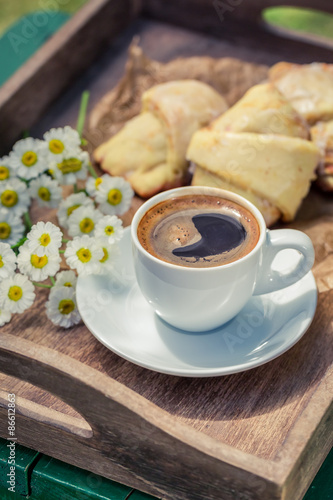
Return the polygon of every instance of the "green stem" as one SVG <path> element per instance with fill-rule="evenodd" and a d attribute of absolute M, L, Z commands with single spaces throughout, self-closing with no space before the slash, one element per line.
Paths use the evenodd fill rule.
<path fill-rule="evenodd" d="M 76 127 L 78 132 L 80 136 L 80 138 L 82 138 L 83 130 L 86 116 L 88 103 L 90 95 L 89 91 L 84 91 L 82 94 L 78 118 Z"/>
<path fill-rule="evenodd" d="M 14 249 L 18 248 L 23 245 L 23 244 L 27 239 L 28 238 L 24 237 L 20 239 L 16 244 L 11 246 L 12 249 Z"/>
<path fill-rule="evenodd" d="M 88 164 L 88 169 L 90 173 L 95 179 L 99 177 L 98 176 L 90 162 Z"/>
<path fill-rule="evenodd" d="M 50 276 L 50 280 L 52 284 L 52 286 L 54 286 L 56 282 L 55 281 L 54 277 L 52 276 Z"/>
<path fill-rule="evenodd" d="M 23 215 L 27 230 L 30 231 L 32 227 L 33 224 L 32 223 L 30 216 L 28 212 L 25 212 Z"/>
<path fill-rule="evenodd" d="M 18 179 L 22 182 L 24 182 L 28 187 L 30 182 L 30 181 L 24 178 L 18 176 Z"/>
<path fill-rule="evenodd" d="M 62 243 L 67 243 L 71 240 L 68 239 L 62 238 Z"/>
<path fill-rule="evenodd" d="M 65 250 L 59 250 L 59 253 L 64 254 L 65 252 Z"/>
<path fill-rule="evenodd" d="M 74 183 L 73 187 L 74 189 L 74 193 L 78 193 L 79 189 L 78 188 L 77 183 Z"/>
<path fill-rule="evenodd" d="M 49 285 L 41 283 L 33 282 L 32 282 L 34 286 L 45 288 L 49 288 L 48 289 L 52 288 L 53 285 Z"/>

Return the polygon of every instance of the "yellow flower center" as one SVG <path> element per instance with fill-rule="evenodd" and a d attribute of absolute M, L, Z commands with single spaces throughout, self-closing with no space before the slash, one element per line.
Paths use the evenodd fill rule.
<path fill-rule="evenodd" d="M 59 312 L 64 315 L 70 314 L 75 308 L 75 306 L 74 302 L 70 299 L 64 299 L 60 301 L 58 307 Z"/>
<path fill-rule="evenodd" d="M 4 263 L 2 259 L 2 256 L 0 256 L 0 267 L 1 269 L 4 265 Z"/>
<path fill-rule="evenodd" d="M 114 233 L 114 227 L 112 226 L 106 226 L 105 229 L 105 234 L 109 236 Z"/>
<path fill-rule="evenodd" d="M 75 210 L 81 206 L 81 204 L 76 204 L 78 205 L 74 205 L 68 208 L 67 211 L 67 216 L 69 217 L 72 213 Z"/>
<path fill-rule="evenodd" d="M 9 288 L 8 295 L 9 299 L 14 301 L 16 302 L 22 298 L 23 292 L 21 287 L 14 285 Z"/>
<path fill-rule="evenodd" d="M 100 260 L 101 263 L 103 263 L 108 260 L 109 255 L 108 252 L 105 247 L 103 247 L 103 251 L 104 255 L 103 256 Z"/>
<path fill-rule="evenodd" d="M 97 179 L 96 177 L 95 184 L 95 185 L 96 190 L 103 181 L 102 178 L 98 177 Z"/>
<path fill-rule="evenodd" d="M 90 250 L 86 248 L 80 248 L 76 253 L 78 257 L 81 262 L 86 263 L 90 261 L 92 257 L 92 255 Z"/>
<path fill-rule="evenodd" d="M 40 269 L 46 266 L 48 262 L 48 257 L 45 255 L 41 257 L 35 254 L 32 254 L 31 257 L 30 261 L 33 267 Z"/>
<path fill-rule="evenodd" d="M 51 194 L 48 188 L 44 187 L 40 187 L 38 190 L 38 196 L 44 201 L 49 201 L 51 198 Z"/>
<path fill-rule="evenodd" d="M 18 201 L 18 196 L 16 192 L 12 190 L 5 190 L 1 195 L 1 204 L 7 207 L 12 207 L 16 205 Z"/>
<path fill-rule="evenodd" d="M 8 239 L 11 233 L 11 227 L 8 223 L 4 222 L 1 222 L 0 225 L 0 239 Z"/>
<path fill-rule="evenodd" d="M 37 154 L 33 151 L 28 151 L 24 153 L 21 160 L 24 165 L 28 167 L 35 165 L 38 159 Z"/>
<path fill-rule="evenodd" d="M 81 232 L 86 234 L 92 232 L 95 226 L 95 225 L 92 219 L 90 218 L 83 218 L 79 224 L 79 225 Z"/>
<path fill-rule="evenodd" d="M 65 147 L 61 140 L 56 139 L 52 139 L 49 143 L 49 149 L 52 153 L 57 154 L 61 153 L 64 149 Z"/>
<path fill-rule="evenodd" d="M 72 283 L 68 282 L 66 282 L 62 285 L 68 287 L 72 287 Z"/>
<path fill-rule="evenodd" d="M 51 238 L 49 234 L 48 233 L 43 233 L 39 239 L 40 244 L 45 247 L 48 246 L 51 241 Z"/>
<path fill-rule="evenodd" d="M 0 180 L 2 181 L 8 179 L 10 176 L 10 172 L 8 168 L 4 166 L 0 166 Z"/>
<path fill-rule="evenodd" d="M 62 162 L 57 164 L 58 169 L 65 175 L 65 174 L 74 173 L 80 171 L 82 167 L 82 161 L 76 158 L 69 158 L 71 159 L 66 159 Z"/>
<path fill-rule="evenodd" d="M 122 197 L 122 193 L 119 189 L 113 188 L 115 189 L 111 189 L 108 194 L 107 200 L 111 205 L 115 206 L 121 203 Z"/>

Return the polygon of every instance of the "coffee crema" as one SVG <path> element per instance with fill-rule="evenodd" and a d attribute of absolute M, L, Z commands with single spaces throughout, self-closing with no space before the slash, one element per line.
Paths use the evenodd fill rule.
<path fill-rule="evenodd" d="M 179 196 L 160 202 L 148 210 L 139 223 L 137 231 L 138 238 L 143 248 L 156 258 L 172 264 L 188 267 L 197 267 L 201 268 L 214 267 L 230 263 L 242 258 L 254 249 L 259 239 L 260 230 L 257 220 L 250 211 L 236 202 L 216 196 L 201 194 Z"/>

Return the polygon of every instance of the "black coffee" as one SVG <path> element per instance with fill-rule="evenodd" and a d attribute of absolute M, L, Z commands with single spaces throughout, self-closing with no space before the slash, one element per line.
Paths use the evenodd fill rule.
<path fill-rule="evenodd" d="M 258 223 L 250 211 L 235 202 L 215 196 L 200 194 L 186 195 L 162 202 L 156 205 L 147 212 L 141 220 L 138 227 L 138 237 L 141 244 L 152 255 L 164 261 L 181 266 L 192 267 L 213 267 L 229 263 L 239 259 L 249 253 L 257 244 L 260 232 Z"/>

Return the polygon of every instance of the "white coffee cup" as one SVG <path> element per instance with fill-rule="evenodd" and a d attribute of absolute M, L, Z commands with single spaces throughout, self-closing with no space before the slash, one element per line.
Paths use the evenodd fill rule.
<path fill-rule="evenodd" d="M 262 215 L 254 205 L 244 198 L 229 191 L 216 188 L 193 186 L 188 186 L 165 191 L 149 199 L 137 210 L 132 221 L 131 230 L 134 264 L 137 281 L 142 293 L 157 315 L 170 324 L 178 328 L 189 331 L 206 331 L 222 325 L 238 314 L 252 296 L 272 292 L 294 284 L 311 270 L 314 260 L 314 249 L 310 238 L 303 232 L 291 229 L 268 230 Z M 188 194 L 205 194 L 233 201 L 250 210 L 257 221 L 260 229 L 259 239 L 255 247 L 245 256 L 233 262 L 213 267 L 198 268 L 181 266 L 166 262 L 150 254 L 140 243 L 137 232 L 139 222 L 150 208 L 163 201 Z M 278 252 L 286 249 L 294 249 L 300 253 L 300 259 L 293 259 L 292 268 L 286 263 L 287 270 L 282 273 L 274 269 L 273 261 Z"/>

